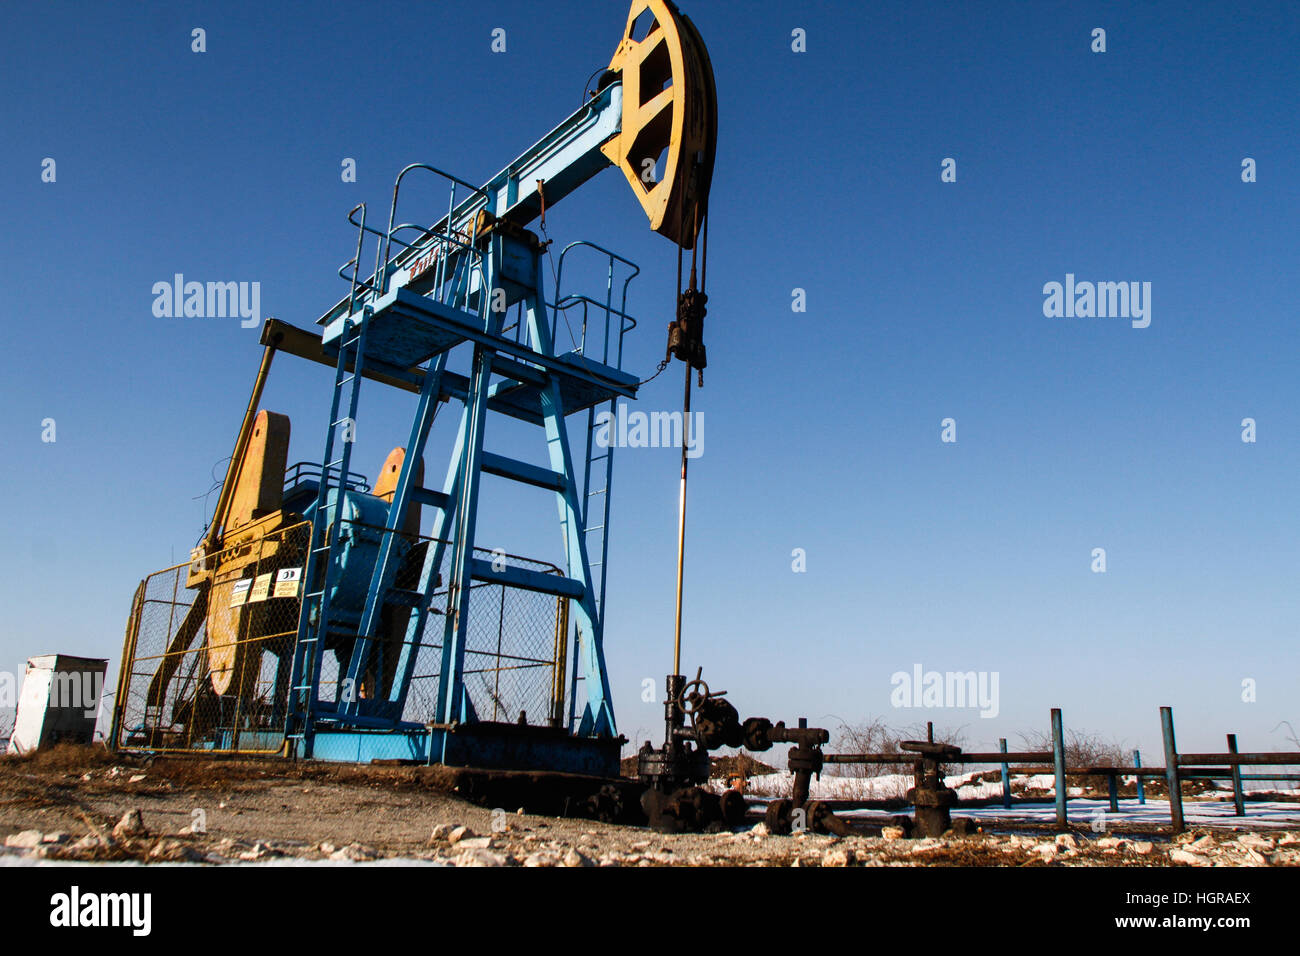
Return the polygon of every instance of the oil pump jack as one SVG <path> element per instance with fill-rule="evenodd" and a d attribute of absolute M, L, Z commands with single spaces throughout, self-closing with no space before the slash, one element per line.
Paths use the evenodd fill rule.
<path fill-rule="evenodd" d="M 528 227 L 604 168 L 621 170 L 652 226 L 678 248 L 678 299 L 661 370 L 675 358 L 684 364 L 684 422 L 706 365 L 703 329 L 706 306 L 708 205 L 717 135 L 717 99 L 709 56 L 695 25 L 668 0 L 633 0 L 621 41 L 583 105 L 484 184 L 476 185 L 419 162 L 397 175 L 385 228 L 368 224 L 364 203 L 351 210 L 357 253 L 339 271 L 350 291 L 308 330 L 271 318 L 262 329 L 263 356 L 211 521 L 187 564 L 146 578 L 138 588 L 128 624 L 111 741 L 120 749 L 264 752 L 336 760 L 392 759 L 617 775 L 620 749 L 604 658 L 604 594 L 614 448 L 593 445 L 596 411 L 635 398 L 641 380 L 622 369 L 623 337 L 636 323 L 627 312 L 628 260 L 588 242 L 572 243 L 560 253 L 552 298 L 543 293 L 545 243 Z M 669 789 L 707 779 L 707 751 L 687 725 L 718 716 L 721 698 L 680 676 L 687 458 L 683 439 L 678 532 L 677 618 L 664 750 L 640 768 L 646 784 Z M 551 492 L 566 556 L 562 568 L 485 550 L 475 540 L 480 480 L 486 474 Z M 286 352 L 335 369 L 324 447 L 319 463 L 288 466 L 289 418 L 259 406 L 275 353 Z M 392 450 L 373 484 L 351 469 L 362 382 L 419 396 L 405 444 Z M 479 592 L 490 587 L 501 593 L 494 674 L 538 665 L 551 674 L 542 716 L 504 714 L 500 687 L 482 694 L 484 648 L 476 642 L 475 621 L 495 611 Z M 554 612 L 553 654 L 504 654 L 506 593 L 530 596 Z M 484 450 L 484 434 L 495 415 L 540 426 L 548 467 Z M 429 226 L 400 221 L 402 185 L 415 173 L 438 177 L 448 191 L 446 214 Z M 425 487 L 424 467 L 431 425 L 443 405 L 461 410 L 441 487 Z M 609 277 L 602 297 L 562 289 L 566 257 L 582 252 L 604 257 Z M 575 308 L 583 315 L 581 344 L 568 352 L 556 348 L 557 318 Z M 587 413 L 585 457 L 570 442 L 568 420 Z M 376 266 L 364 272 L 360 262 L 372 244 Z M 468 369 L 453 370 L 452 357 L 469 353 Z"/>
<path fill-rule="evenodd" d="M 595 441 L 598 408 L 612 416 L 645 383 L 622 368 L 624 336 L 637 324 L 627 310 L 634 263 L 589 241 L 570 242 L 556 258 L 553 296 L 544 295 L 542 263 L 551 246 L 528 228 L 558 202 L 610 165 L 620 168 L 653 228 L 677 246 L 677 299 L 660 373 L 676 359 L 684 365 L 683 428 L 689 428 L 693 385 L 703 385 L 709 201 L 717 134 L 717 104 L 712 67 L 698 30 L 669 0 L 633 0 L 621 41 L 582 107 L 481 186 L 420 162 L 397 175 L 385 228 L 368 225 L 365 203 L 347 215 L 357 232 L 355 255 L 339 271 L 350 292 L 306 330 L 272 318 L 261 329 L 262 359 L 212 518 L 188 563 L 149 575 L 138 586 L 128 621 L 109 744 L 121 750 L 254 753 L 357 762 L 378 760 L 579 774 L 591 784 L 584 808 L 593 815 L 679 831 L 739 823 L 747 808 L 741 793 L 709 791 L 710 751 L 725 746 L 760 751 L 788 743 L 794 797 L 770 802 L 765 821 L 776 834 L 804 825 L 840 833 L 847 826 L 809 794 L 829 732 L 754 716 L 741 722 L 733 705 L 696 675 L 688 682 L 681 664 L 689 439 L 682 434 L 673 666 L 666 680 L 664 744 L 637 752 L 637 780 L 616 782 L 623 739 L 617 732 L 604 656 L 605 592 L 614 448 Z M 477 546 L 480 481 L 485 475 L 544 490 L 554 498 L 565 555 L 562 567 Z M 322 458 L 288 466 L 290 419 L 259 405 L 277 351 L 329 366 L 334 376 Z M 373 485 L 351 467 L 362 382 L 418 396 L 406 443 L 390 451 Z M 485 450 L 484 432 L 500 416 L 542 428 L 547 467 Z M 416 172 L 438 177 L 448 190 L 446 214 L 428 226 L 397 218 L 402 186 Z M 461 411 L 440 489 L 426 487 L 424 466 L 433 420 L 443 404 Z M 596 255 L 607 276 L 600 298 L 564 287 L 566 259 L 583 253 Z M 557 348 L 557 320 L 574 309 L 581 318 L 581 340 L 568 352 Z M 529 696 L 506 686 L 518 674 L 542 675 Z M 568 419 L 586 412 L 585 442 L 571 443 Z M 368 241 L 374 246 L 374 269 L 361 271 Z M 468 369 L 456 372 L 451 358 L 469 353 Z M 421 535 L 425 507 L 432 513 L 432 534 Z"/>

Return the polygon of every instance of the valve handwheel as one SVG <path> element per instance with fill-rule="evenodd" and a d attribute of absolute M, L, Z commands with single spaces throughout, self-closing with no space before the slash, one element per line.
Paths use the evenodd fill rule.
<path fill-rule="evenodd" d="M 698 675 L 697 678 L 684 685 L 678 697 L 678 704 L 683 714 L 692 718 L 712 695 L 706 682 L 705 683 Z"/>

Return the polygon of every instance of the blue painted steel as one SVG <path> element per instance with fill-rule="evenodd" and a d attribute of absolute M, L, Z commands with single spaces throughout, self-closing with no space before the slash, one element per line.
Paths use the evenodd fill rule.
<path fill-rule="evenodd" d="M 305 566 L 304 589 L 312 589 L 323 576 L 323 584 L 318 591 L 306 590 L 302 604 L 289 689 L 290 703 L 286 735 L 291 744 L 300 744 L 303 756 L 311 757 L 323 654 L 330 629 L 331 602 L 344 570 L 341 561 L 331 560 L 333 550 L 339 545 L 347 495 L 346 489 L 329 483 L 333 468 L 343 481 L 350 472 L 352 447 L 364 362 L 366 329 L 373 309 L 367 304 L 350 324 L 356 329 L 355 335 L 345 334 L 339 344 L 337 365 L 319 487 L 313 515 L 311 541 Z M 347 392 L 347 415 L 339 417 L 340 407 L 345 388 Z M 335 442 L 342 439 L 343 455 L 333 459 Z M 333 504 L 326 520 L 326 502 Z M 356 294 L 354 277 L 353 301 Z"/>
<path fill-rule="evenodd" d="M 1140 805 L 1146 805 L 1144 778 L 1142 774 L 1136 775 L 1136 787 L 1138 800 Z M 1135 749 L 1133 753 L 1134 763 L 1135 768 L 1142 768 L 1140 751 Z"/>
<path fill-rule="evenodd" d="M 403 269 L 419 260 L 440 241 L 437 237 L 461 232 L 470 233 L 478 212 L 484 209 L 521 227 L 536 219 L 542 209 L 537 181 L 543 181 L 547 206 L 552 206 L 611 164 L 599 147 L 620 131 L 623 95 L 621 82 L 615 82 L 599 93 L 465 199 L 455 204 L 446 217 L 427 230 L 433 237 L 412 242 L 389 263 L 393 288 L 410 284 L 414 291 L 422 292 L 435 275 L 418 276 L 416 283 Z M 346 298 L 322 316 L 318 324 L 327 324 L 356 310 Z M 377 262 L 376 273 L 367 283 L 376 287 L 383 262 Z M 405 225 L 391 228 L 390 234 L 412 226 Z"/>
<path fill-rule="evenodd" d="M 493 365 L 498 347 L 501 314 L 491 312 L 484 318 L 487 340 L 476 343 L 473 372 L 462 424 L 461 475 L 454 504 L 453 546 L 439 688 L 439 716 L 445 724 L 473 720 L 463 685 L 466 628 L 472 580 L 501 580 L 520 586 L 571 597 L 586 704 L 577 732 L 581 737 L 616 734 L 603 655 L 603 631 L 592 588 L 576 474 L 568 439 L 560 375 L 548 374 L 538 394 L 550 461 L 550 473 L 523 469 L 496 456 L 487 457 L 482 448 Z M 498 572 L 476 563 L 473 554 L 480 474 L 487 469 L 532 484 L 553 486 L 566 550 L 566 578 L 559 580 L 509 567 Z M 506 262 L 523 250 L 532 258 L 532 266 L 524 271 L 535 285 L 523 295 L 528 335 L 527 341 L 535 364 L 548 370 L 561 368 L 545 360 L 555 355 L 542 287 L 539 250 L 511 237 L 495 234 L 485 270 L 487 288 L 495 289 Z M 444 528 L 450 523 L 451 515 L 444 516 Z M 603 376 L 610 371 L 606 366 L 597 373 Z"/>
<path fill-rule="evenodd" d="M 407 760 L 423 763 L 428 763 L 428 731 L 424 729 L 404 731 L 369 731 L 354 730 L 340 731 L 326 730 L 318 731 L 314 737 L 314 758 L 325 761 L 366 763 L 375 760 Z"/>
<path fill-rule="evenodd" d="M 465 435 L 462 449 L 458 498 L 453 505 L 454 512 L 446 516 L 455 522 L 452 537 L 452 553 L 439 682 L 438 706 L 439 720 L 444 723 L 465 722 L 473 720 L 472 706 L 463 684 L 471 582 L 471 568 L 477 519 L 484 432 L 486 424 L 488 388 L 491 382 L 493 350 L 479 343 L 474 350 L 470 389 L 461 427 Z M 492 236 L 486 288 L 494 288 L 493 281 L 500 272 L 501 235 Z M 502 313 L 485 307 L 483 319 L 487 335 L 499 337 Z M 481 296 L 485 306 L 489 297 Z"/>
<path fill-rule="evenodd" d="M 580 350 L 584 356 L 589 355 L 588 316 L 590 307 L 600 309 L 600 304 L 584 295 L 563 295 L 564 268 L 569 253 L 587 248 L 607 258 L 606 292 L 603 310 L 605 318 L 600 341 L 601 362 L 622 369 L 624 336 L 636 326 L 635 320 L 626 311 L 630 283 L 639 273 L 639 268 L 629 260 L 596 244 L 579 240 L 566 246 L 559 257 L 556 278 L 556 305 L 552 322 L 552 340 L 556 329 L 556 320 L 561 312 L 572 307 L 581 307 L 583 316 Z M 604 618 L 608 560 L 608 532 L 611 514 L 614 442 L 610 441 L 599 452 L 594 444 L 599 415 L 596 405 L 591 405 L 587 415 L 582 511 L 585 536 L 599 535 L 599 559 L 590 565 L 600 570 L 593 580 L 594 594 L 600 618 Z M 615 308 L 616 266 L 620 262 L 629 269 L 621 284 L 618 302 Z M 615 395 L 603 410 L 609 423 L 618 419 L 618 399 Z M 592 482 L 593 466 L 603 461 L 603 483 L 595 487 Z M 591 522 L 591 508 L 594 499 L 600 499 L 600 520 L 596 525 Z M 614 315 L 618 317 L 617 339 L 611 336 L 610 322 Z"/>
<path fill-rule="evenodd" d="M 415 478 L 422 460 L 428 435 L 436 413 L 441 374 L 446 365 L 447 353 L 441 353 L 426 374 L 406 447 L 407 451 L 390 506 L 385 509 L 382 539 L 374 562 L 358 632 L 346 673 L 351 687 L 358 687 L 371 662 L 371 654 L 382 652 L 382 646 L 373 641 L 385 603 L 394 585 L 398 566 L 411 544 L 400 534 L 415 487 Z M 396 719 L 400 716 L 410 675 L 411 645 L 405 642 L 398 665 L 402 672 L 395 683 L 403 687 L 400 694 L 383 702 Z M 430 583 L 437 570 L 427 549 L 416 591 L 427 597 Z M 421 634 L 428 611 L 428 600 L 420 600 L 412 616 L 416 635 Z M 360 715 L 368 702 L 353 694 L 343 710 L 350 715 Z M 375 673 L 384 673 L 383 660 L 378 660 Z"/>
<path fill-rule="evenodd" d="M 597 404 L 635 396 L 638 380 L 607 363 L 621 363 L 624 336 L 637 323 L 626 313 L 628 277 L 614 296 L 614 264 L 631 262 L 587 243 L 610 261 L 604 302 L 578 295 L 567 296 L 568 306 L 584 309 L 583 341 L 576 352 L 557 356 L 543 288 L 539 246 L 497 229 L 479 244 L 471 212 L 500 201 L 500 184 L 480 191 L 453 176 L 447 218 L 412 244 L 395 236 L 412 225 L 395 223 L 401 180 L 414 169 L 441 171 L 416 163 L 398 174 L 387 232 L 374 230 L 349 215 L 359 234 L 350 297 L 323 319 L 322 343 L 339 356 L 317 502 L 309 509 L 313 524 L 304 607 L 291 680 L 293 699 L 289 736 L 308 757 L 355 760 L 397 755 L 405 759 L 617 773 L 618 747 L 603 652 L 603 593 L 613 455 L 605 456 L 605 488 L 592 489 L 592 417 Z M 470 601 L 475 579 L 559 595 L 571 599 L 574 675 L 568 727 L 538 736 L 479 723 L 463 683 Z M 339 432 L 355 424 L 363 366 L 400 376 L 424 361 L 427 367 L 392 503 L 354 489 L 339 493 L 338 476 L 350 474 L 351 442 Z M 566 556 L 565 575 L 544 574 L 508 564 L 500 570 L 474 557 L 479 485 L 483 472 L 551 490 L 555 495 Z M 438 574 L 450 548 L 450 564 L 435 726 L 426 736 L 401 719 Z M 550 469 L 483 451 L 489 409 L 543 426 Z M 452 396 L 464 404 L 442 491 L 417 487 L 415 478 L 439 401 Z M 396 572 L 409 547 L 398 533 L 412 501 L 433 507 L 433 535 L 416 587 L 395 588 Z M 599 109 L 588 112 L 567 140 L 549 143 L 537 157 L 576 156 L 582 173 L 599 138 Z M 394 644 L 376 639 L 385 605 L 413 607 L 396 663 L 382 661 Z M 564 418 L 581 408 L 590 411 L 583 481 L 579 484 Z M 334 700 L 319 700 L 322 655 L 327 646 L 346 657 Z M 385 663 L 395 663 L 395 675 L 387 696 L 355 693 L 367 673 L 385 673 Z M 600 362 L 589 357 L 586 314 L 591 308 L 604 312 Z M 471 376 L 457 376 L 446 369 L 449 351 L 465 342 L 474 350 Z M 526 316 L 513 340 L 503 334 L 498 290 Z M 374 278 L 361 282 L 358 266 L 367 234 L 378 238 Z M 594 587 L 586 535 L 602 531 L 600 584 Z M 587 527 L 590 498 L 606 497 L 600 527 Z M 573 708 L 579 679 L 586 699 L 580 720 Z M 526 193 L 512 188 L 512 204 L 526 203 Z M 457 203 L 456 188 L 472 190 L 471 198 Z M 558 198 L 547 181 L 547 203 Z M 405 250 L 392 258 L 394 242 Z"/>
<path fill-rule="evenodd" d="M 320 730 L 314 736 L 314 759 L 335 762 L 366 763 L 378 760 L 397 760 L 423 764 L 439 764 L 497 769 L 542 770 L 562 768 L 569 772 L 612 777 L 618 774 L 619 744 L 616 739 L 581 738 L 560 734 L 518 734 L 508 725 L 479 724 L 455 729 L 436 727 L 402 731 Z"/>

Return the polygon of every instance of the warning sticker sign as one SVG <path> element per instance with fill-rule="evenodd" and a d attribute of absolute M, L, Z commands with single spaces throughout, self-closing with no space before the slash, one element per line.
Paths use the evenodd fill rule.
<path fill-rule="evenodd" d="M 276 598 L 288 597 L 292 598 L 297 596 L 299 584 L 302 573 L 302 567 L 282 568 L 276 575 L 275 584 L 272 596 Z"/>
<path fill-rule="evenodd" d="M 252 579 L 242 579 L 234 582 L 229 605 L 230 609 L 244 605 L 247 601 L 250 589 L 253 583 Z"/>
<path fill-rule="evenodd" d="M 255 579 L 247 602 L 251 603 L 265 601 L 269 595 L 274 572 L 267 572 L 259 575 Z"/>

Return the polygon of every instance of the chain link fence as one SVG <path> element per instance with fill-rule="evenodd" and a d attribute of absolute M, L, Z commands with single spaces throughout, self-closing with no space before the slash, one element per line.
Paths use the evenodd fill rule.
<path fill-rule="evenodd" d="M 282 750 L 295 640 L 305 591 L 303 574 L 312 526 L 305 522 L 258 537 L 253 535 L 197 564 L 178 565 L 148 576 L 136 591 L 128 628 L 111 735 L 114 746 L 124 750 L 272 753 Z M 473 581 L 469 597 L 464 674 L 465 690 L 479 720 L 563 725 L 570 630 L 567 598 L 488 581 Z M 406 643 L 414 608 L 395 601 L 382 609 L 369 669 L 358 690 L 361 696 L 389 696 L 405 661 L 411 677 L 400 718 L 421 725 L 436 720 L 451 563 L 451 547 L 443 547 L 438 575 L 420 589 L 424 565 L 438 545 L 432 538 L 398 532 L 394 590 L 427 605 L 428 613 L 412 644 Z M 326 636 L 319 677 L 319 699 L 337 701 L 359 626 L 374 556 L 386 530 L 344 521 L 352 569 L 331 593 L 331 631 Z M 514 567 L 560 576 L 563 572 L 552 564 L 479 548 L 475 556 L 497 568 Z"/>
<path fill-rule="evenodd" d="M 289 678 L 302 600 L 303 567 L 310 540 L 310 523 L 304 522 L 264 534 L 244 533 L 236 544 L 199 561 L 150 574 L 137 589 L 128 626 L 112 730 L 113 745 L 124 750 L 272 753 L 282 749 Z"/>
<path fill-rule="evenodd" d="M 545 724 L 563 720 L 569 599 L 494 582 L 474 580 L 470 586 L 463 681 L 478 720 Z M 402 720 L 424 723 L 437 720 L 437 699 L 448 604 L 452 557 L 450 545 L 443 548 L 427 616 L 413 649 L 415 657 Z M 402 553 L 393 585 L 403 591 L 418 591 L 427 549 L 436 549 L 436 539 L 402 533 L 398 551 Z M 553 564 L 478 547 L 474 555 L 500 571 L 510 567 L 559 576 L 564 572 Z M 399 644 L 404 641 L 411 609 L 390 607 L 383 631 Z M 396 647 L 382 656 L 390 662 L 404 648 Z"/>

